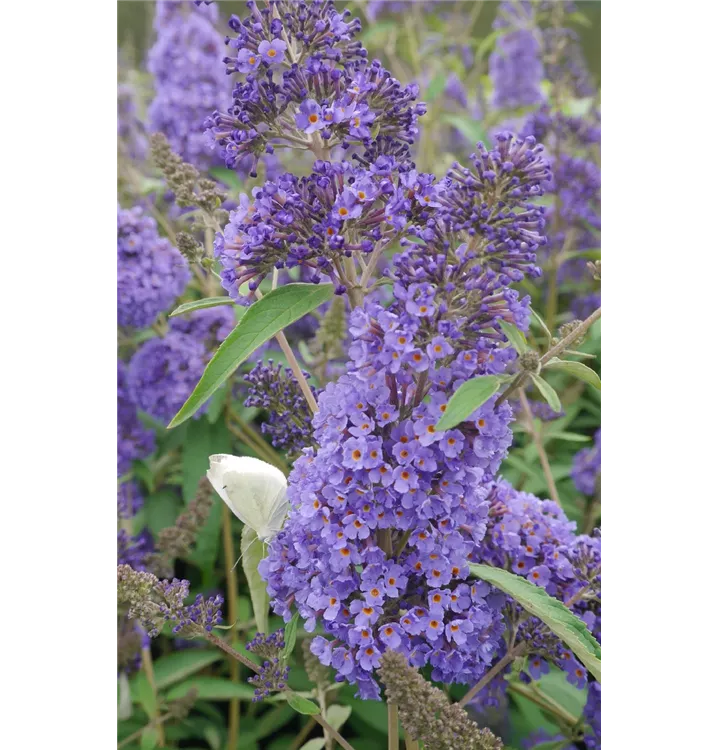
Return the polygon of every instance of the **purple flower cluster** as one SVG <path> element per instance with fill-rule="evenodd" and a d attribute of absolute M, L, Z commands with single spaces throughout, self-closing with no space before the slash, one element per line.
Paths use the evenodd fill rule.
<path fill-rule="evenodd" d="M 119 359 L 117 365 L 117 473 L 119 477 L 130 470 L 133 461 L 144 458 L 153 452 L 155 448 L 154 433 L 143 426 L 137 415 L 136 403 L 129 389 L 126 365 Z"/>
<path fill-rule="evenodd" d="M 403 652 L 414 666 L 432 665 L 434 680 L 469 682 L 480 677 L 499 646 L 503 629 L 499 612 L 503 597 L 490 594 L 488 585 L 468 582 L 467 556 L 483 536 L 487 520 L 486 481 L 492 479 L 511 442 L 511 409 L 506 403 L 495 409 L 495 396 L 456 428 L 442 433 L 435 429 L 451 394 L 461 383 L 484 369 L 476 352 L 456 352 L 449 338 L 439 334 L 429 343 L 419 344 L 421 314 L 398 303 L 392 312 L 369 302 L 351 314 L 351 370 L 319 395 L 319 410 L 313 421 L 318 450 L 308 449 L 296 463 L 289 480 L 290 515 L 283 531 L 270 543 L 268 557 L 259 564 L 275 609 L 287 619 L 294 603 L 310 632 L 321 623 L 330 639 L 315 637 L 311 649 L 323 664 L 335 667 L 339 678 L 358 685 L 361 697 L 378 697 L 378 687 L 372 675 L 385 648 Z"/>
<path fill-rule="evenodd" d="M 138 206 L 126 210 L 117 206 L 117 285 L 118 325 L 143 329 L 153 323 L 159 313 L 164 312 L 184 290 L 190 279 L 190 273 L 186 261 L 167 239 L 159 236 L 155 220 L 144 213 L 142 207 Z"/>
<path fill-rule="evenodd" d="M 540 86 L 544 75 L 541 35 L 536 26 L 534 6 L 529 0 L 519 2 L 501 2 L 493 29 L 506 30 L 497 40 L 496 49 L 489 57 L 489 72 L 493 86 L 493 105 L 500 109 L 512 109 L 536 105 L 545 100 Z"/>
<path fill-rule="evenodd" d="M 499 307 L 508 308 L 511 314 L 507 319 L 524 329 L 528 322 L 528 302 L 517 304 L 515 292 L 508 303 L 506 287 L 527 275 L 535 278 L 542 274 L 536 262 L 537 249 L 546 244 L 544 209 L 533 201 L 544 193 L 544 184 L 550 179 L 550 172 L 541 147 L 533 137 L 519 138 L 508 132 L 496 134 L 494 146 L 489 150 L 481 143 L 477 143 L 477 153 L 470 155 L 471 169 L 454 163 L 446 178 L 435 187 L 439 211 L 425 220 L 426 226 L 414 231 L 433 250 L 429 254 L 423 246 L 410 247 L 407 261 L 398 268 L 397 275 L 405 281 L 423 281 L 427 275 L 436 273 L 436 264 L 445 264 L 444 285 L 460 299 L 481 297 L 479 306 L 469 305 L 471 323 L 488 320 L 505 315 L 496 312 Z M 457 284 L 448 277 L 460 266 L 463 283 Z M 485 305 L 483 298 L 493 293 L 498 294 Z M 503 295 L 506 304 L 502 305 L 497 298 Z"/>
<path fill-rule="evenodd" d="M 425 113 L 425 105 L 415 103 L 418 86 L 403 87 L 376 61 L 368 63 L 366 51 L 354 37 L 361 27 L 358 19 L 349 20 L 349 11 L 337 13 L 332 2 L 279 0 L 261 9 L 251 0 L 247 4 L 251 14 L 242 20 L 232 15 L 229 26 L 238 36 L 227 40 L 232 54 L 225 58 L 228 73 L 240 72 L 245 79 L 234 87 L 232 105 L 227 111 L 219 110 L 206 120 L 208 138 L 219 145 L 226 167 L 234 168 L 242 159 L 252 158 L 251 176 L 256 176 L 256 163 L 263 153 L 273 154 L 275 143 L 284 142 L 296 148 L 326 152 L 336 146 L 406 152 L 405 146 L 414 142 L 417 117 Z"/>
<path fill-rule="evenodd" d="M 584 743 L 589 750 L 600 750 L 601 746 L 601 683 L 594 681 L 589 683 L 588 690 L 588 696 L 584 712 L 584 719 L 589 728 L 584 737 Z"/>
<path fill-rule="evenodd" d="M 175 318 L 170 319 L 170 331 L 163 337 L 153 338 L 144 343 L 133 356 L 129 364 L 128 377 L 129 386 L 138 406 L 156 419 L 167 422 L 177 413 L 199 380 L 209 359 L 218 345 L 231 331 L 235 324 L 234 312 L 230 307 L 220 306 L 195 311 L 189 319 Z M 198 416 L 206 410 L 206 406 L 194 416 Z"/>
<path fill-rule="evenodd" d="M 157 40 L 149 53 L 148 69 L 154 77 L 156 95 L 147 112 L 150 130 L 164 133 L 174 151 L 186 161 L 197 166 L 207 166 L 218 162 L 203 133 L 203 123 L 209 112 L 229 106 L 230 94 L 223 64 L 223 38 L 214 27 L 218 20 L 219 13 L 216 5 L 198 7 L 190 2 L 157 2 L 155 22 Z"/>
<path fill-rule="evenodd" d="M 594 436 L 594 445 L 583 449 L 575 455 L 571 476 L 577 489 L 584 494 L 590 496 L 594 494 L 596 490 L 596 483 L 597 477 L 600 473 L 601 463 L 601 431 L 599 428 Z"/>
<path fill-rule="evenodd" d="M 572 29 L 564 27 L 550 28 L 543 31 L 544 58 L 546 66 L 546 76 L 555 86 L 559 86 L 576 98 L 590 97 L 595 95 L 596 91 L 591 75 L 588 70 L 581 46 L 578 34 Z"/>
<path fill-rule="evenodd" d="M 493 484 L 489 494 L 488 530 L 483 540 L 470 555 L 472 561 L 504 568 L 545 589 L 552 596 L 566 602 L 581 591 L 587 593 L 571 606 L 573 611 L 582 618 L 595 637 L 600 638 L 600 538 L 575 535 L 576 523 L 569 520 L 557 504 L 514 489 L 507 481 L 500 479 Z M 524 641 L 528 644 L 527 673 L 525 679 L 538 679 L 549 670 L 549 662 L 558 665 L 566 674 L 568 681 L 582 689 L 587 683 L 587 672 L 570 651 L 548 631 L 538 619 L 530 618 L 519 625 L 517 642 Z M 506 688 L 500 675 L 477 699 L 484 705 L 496 703 L 496 694 Z M 516 606 L 509 600 L 509 609 Z"/>
<path fill-rule="evenodd" d="M 271 358 L 266 362 L 260 362 L 243 378 L 249 386 L 245 406 L 265 409 L 268 417 L 261 425 L 262 433 L 268 436 L 273 446 L 295 456 L 312 443 L 311 414 L 306 399 L 290 369 L 279 365 L 275 366 Z M 305 378 L 309 379 L 310 373 L 304 372 Z M 312 386 L 312 393 L 317 394 Z"/>
<path fill-rule="evenodd" d="M 247 682 L 255 687 L 253 702 L 258 702 L 269 696 L 271 692 L 285 690 L 290 670 L 281 654 L 285 645 L 284 640 L 284 629 L 280 629 L 267 636 L 259 632 L 246 646 L 246 650 L 256 654 L 264 659 L 259 673 L 249 678 Z"/>
<path fill-rule="evenodd" d="M 300 178 L 288 173 L 253 190 L 251 199 L 242 193 L 239 207 L 230 214 L 230 223 L 215 237 L 215 254 L 223 266 L 221 274 L 223 286 L 235 300 L 249 304 L 249 299 L 240 288 L 247 282 L 251 293 L 273 269 L 300 267 L 311 281 L 318 282 L 323 275 L 333 279 L 339 294 L 346 291 L 348 283 L 341 261 L 355 253 L 370 254 L 381 241 L 385 246 L 402 230 L 409 230 L 412 222 L 426 220 L 429 211 L 438 207 L 433 176 L 399 168 L 393 156 L 380 156 L 366 167 L 355 167 L 344 161 L 336 163 L 316 161 L 311 176 Z"/>

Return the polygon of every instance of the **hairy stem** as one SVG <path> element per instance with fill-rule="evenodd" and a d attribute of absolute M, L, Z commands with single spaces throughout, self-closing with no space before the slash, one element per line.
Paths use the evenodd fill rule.
<path fill-rule="evenodd" d="M 225 569 L 227 581 L 226 585 L 229 621 L 233 624 L 238 621 L 237 604 L 237 578 L 235 570 L 235 563 L 231 524 L 231 514 L 227 505 L 222 503 L 222 525 Z M 240 705 L 238 699 L 231 699 L 229 706 L 229 720 L 227 746 L 229 750 L 235 750 L 238 741 L 240 728 Z M 231 682 L 239 684 L 240 676 L 240 663 L 234 659 L 229 660 Z"/>
<path fill-rule="evenodd" d="M 519 397 L 522 408 L 525 414 L 525 425 L 531 436 L 536 447 L 544 475 L 546 479 L 549 495 L 553 501 L 561 507 L 561 503 L 548 459 L 540 432 L 535 429 L 534 418 L 528 400 L 523 389 L 519 389 Z"/>

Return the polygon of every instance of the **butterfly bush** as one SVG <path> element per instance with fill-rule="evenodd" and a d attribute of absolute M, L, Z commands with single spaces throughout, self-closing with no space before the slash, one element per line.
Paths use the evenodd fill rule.
<path fill-rule="evenodd" d="M 228 106 L 230 101 L 230 85 L 224 72 L 223 58 L 223 38 L 215 28 L 220 16 L 216 5 L 197 5 L 189 2 L 159 1 L 156 5 L 154 26 L 158 38 L 149 53 L 148 68 L 154 78 L 155 96 L 148 108 L 148 120 L 150 131 L 164 133 L 174 151 L 186 161 L 201 167 L 210 166 L 218 160 L 203 134 L 202 124 L 208 112 Z"/>
<path fill-rule="evenodd" d="M 120 326 L 143 328 L 152 324 L 160 313 L 166 310 L 184 290 L 191 278 L 187 262 L 168 239 L 159 236 L 155 219 L 146 214 L 140 205 L 129 209 L 117 207 L 117 319 Z"/>
<path fill-rule="evenodd" d="M 229 24 L 236 36 L 228 39 L 230 54 L 225 59 L 227 72 L 243 74 L 232 93 L 233 104 L 227 111 L 217 110 L 206 122 L 208 138 L 218 146 L 227 167 L 235 167 L 243 157 L 251 157 L 253 164 L 250 174 L 256 177 L 256 163 L 265 154 L 272 154 L 276 145 L 287 145 L 327 153 L 335 146 L 394 153 L 406 156 L 417 132 L 416 118 L 425 112 L 424 104 L 414 104 L 418 91 L 417 85 L 404 87 L 376 61 L 370 63 L 360 42 L 353 39 L 361 27 L 358 19 L 348 20 L 349 12 L 339 13 L 329 1 L 293 2 L 281 0 L 261 9 L 250 0 L 248 17 L 242 20 L 232 15 Z"/>
<path fill-rule="evenodd" d="M 600 114 L 593 104 L 579 115 L 555 104 L 557 90 L 574 99 L 595 94 L 575 38 L 551 3 L 502 2 L 494 29 L 501 31 L 488 64 L 499 125 L 469 156 L 439 175 L 418 171 L 411 155 L 425 107 L 416 84 L 402 85 L 359 42 L 360 22 L 325 0 L 250 2 L 243 18 L 232 16 L 223 60 L 215 4 L 158 2 L 150 64 L 157 91 L 149 113 L 150 130 L 161 130 L 179 157 L 203 170 L 215 163 L 263 181 L 220 207 L 218 199 L 203 207 L 222 286 L 236 304 L 252 305 L 262 283 L 331 282 L 335 298 L 285 331 L 292 344 L 312 338 L 302 353 L 318 387 L 300 382 L 290 368 L 252 356 L 253 365 L 230 393 L 266 413 L 261 432 L 294 463 L 288 481 L 289 514 L 258 566 L 275 613 L 288 622 L 296 611 L 310 638 L 309 656 L 366 699 L 381 698 L 379 679 L 395 694 L 441 697 L 416 671 L 443 683 L 476 684 L 512 647 L 522 646 L 522 660 L 487 681 L 472 701 L 480 710 L 505 702 L 510 668 L 527 684 L 556 669 L 589 695 L 583 714 L 585 747 L 600 748 L 600 687 L 564 643 L 509 596 L 469 573 L 471 562 L 506 569 L 566 603 L 600 642 L 600 533 L 580 534 L 558 504 L 516 489 L 498 473 L 513 441 L 512 422 L 521 415 L 516 393 L 493 396 L 449 430 L 438 429 L 453 394 L 470 379 L 491 374 L 507 382 L 528 367 L 507 340 L 503 322 L 528 332 L 531 301 L 515 285 L 539 286 L 545 262 L 570 249 L 594 249 L 600 225 Z M 236 324 L 233 307 L 220 306 L 165 320 L 164 315 L 191 281 L 187 261 L 158 233 L 156 223 L 139 207 L 118 211 L 118 321 L 123 328 L 154 328 L 155 334 L 118 362 L 118 476 L 154 450 L 154 436 L 138 419 L 138 408 L 166 424 L 196 386 L 210 357 Z M 157 636 L 167 621 L 177 635 L 206 637 L 221 620 L 222 597 L 199 597 L 188 606 L 189 581 L 172 578 L 177 557 L 186 557 L 212 502 L 208 488 L 164 535 L 129 534 L 127 522 L 142 508 L 142 491 L 133 479 L 118 487 L 118 591 L 133 625 L 121 631 L 125 669 L 136 667 L 140 635 Z M 414 718 L 440 746 L 502 746 L 486 729 L 480 732 L 457 704 L 436 711 L 401 714 L 406 730 Z M 283 629 L 246 645 L 263 663 L 251 681 L 257 701 L 288 687 Z M 594 494 L 600 469 L 600 429 L 594 446 L 576 454 L 572 477 L 579 491 Z M 453 73 L 446 81 L 444 96 L 465 112 L 470 100 L 464 82 Z M 197 237 L 184 232 L 180 246 L 187 257 L 212 272 Z M 532 399 L 531 414 L 547 422 L 565 415 Z M 580 279 L 585 266 L 569 262 L 559 270 L 559 279 Z M 278 156 L 293 148 L 292 172 L 285 172 Z M 395 3 L 368 3 L 369 18 Z M 305 397 L 308 388 L 319 406 L 313 414 Z M 196 203 L 193 177 L 187 208 Z M 128 103 L 122 113 L 128 123 L 134 115 Z M 589 295 L 579 309 L 592 309 Z"/>

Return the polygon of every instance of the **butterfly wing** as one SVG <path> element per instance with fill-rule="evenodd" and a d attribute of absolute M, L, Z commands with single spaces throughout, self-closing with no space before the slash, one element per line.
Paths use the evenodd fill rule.
<path fill-rule="evenodd" d="M 286 479 L 279 469 L 258 459 L 247 457 L 238 457 L 224 454 L 210 456 L 210 468 L 206 475 L 219 495 L 241 521 L 255 530 L 260 538 L 267 538 L 280 529 L 286 510 Z"/>
<path fill-rule="evenodd" d="M 282 528 L 289 509 L 289 504 L 286 489 L 277 495 L 273 501 L 270 514 L 264 534 L 257 534 L 267 541 L 277 534 Z"/>

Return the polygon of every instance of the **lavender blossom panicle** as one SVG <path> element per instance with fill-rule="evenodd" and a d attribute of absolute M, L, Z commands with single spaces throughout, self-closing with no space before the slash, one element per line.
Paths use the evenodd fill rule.
<path fill-rule="evenodd" d="M 275 181 L 253 189 L 251 198 L 242 193 L 239 207 L 230 214 L 230 222 L 215 238 L 215 255 L 222 265 L 222 285 L 234 299 L 243 304 L 249 304 L 251 294 L 265 277 L 276 269 L 299 267 L 311 282 L 333 280 L 337 293 L 346 293 L 347 287 L 341 264 L 354 254 L 369 256 L 380 242 L 385 247 L 402 231 L 409 231 L 413 222 L 422 221 L 438 206 L 433 176 L 402 168 L 393 156 L 377 156 L 354 167 L 346 161 L 336 162 L 316 161 L 309 177 L 298 178 L 291 174 L 284 174 Z M 239 290 L 248 281 L 249 295 Z"/>
<path fill-rule="evenodd" d="M 489 60 L 489 72 L 493 86 L 493 105 L 500 109 L 515 109 L 539 104 L 545 99 L 540 87 L 544 74 L 541 36 L 536 24 L 534 5 L 528 0 L 519 2 L 505 1 L 500 4 L 493 29 L 507 30 L 498 38 L 495 51 L 491 53 Z"/>
<path fill-rule="evenodd" d="M 315 637 L 311 649 L 323 664 L 335 667 L 339 679 L 358 684 L 361 697 L 378 697 L 378 688 L 372 674 L 387 647 L 405 654 L 413 666 L 433 665 L 433 679 L 468 683 L 481 675 L 498 647 L 503 626 L 498 615 L 502 597 L 489 595 L 488 585 L 467 583 L 466 556 L 484 533 L 487 510 L 483 482 L 494 475 L 511 441 L 511 410 L 507 403 L 494 410 L 495 396 L 459 427 L 442 434 L 435 427 L 455 386 L 486 368 L 487 357 L 475 352 L 456 354 L 450 340 L 439 335 L 424 344 L 419 337 L 422 301 L 412 314 L 399 302 L 392 312 L 370 302 L 352 312 L 350 327 L 352 370 L 327 386 L 319 397 L 319 410 L 313 421 L 318 450 L 308 450 L 296 461 L 289 482 L 290 514 L 283 531 L 270 543 L 269 556 L 259 564 L 275 609 L 288 620 L 290 602 L 294 600 L 309 632 L 320 622 L 331 640 Z"/>
<path fill-rule="evenodd" d="M 588 726 L 584 738 L 584 743 L 589 750 L 601 750 L 601 684 L 595 681 L 589 682 L 587 701 L 584 710 L 584 719 Z"/>
<path fill-rule="evenodd" d="M 224 600 L 221 595 L 206 597 L 198 595 L 189 606 L 184 603 L 189 595 L 189 582 L 185 580 L 160 580 L 150 572 L 134 570 L 129 564 L 119 564 L 117 570 L 118 603 L 127 607 L 127 618 L 137 619 L 151 637 L 157 637 L 165 622 L 173 622 L 173 633 L 188 637 L 198 636 L 210 631 L 222 621 L 221 606 Z"/>
<path fill-rule="evenodd" d="M 285 645 L 283 628 L 267 636 L 259 632 L 253 640 L 246 644 L 246 650 L 259 656 L 264 660 L 259 673 L 249 678 L 247 682 L 255 687 L 255 692 L 252 702 L 258 702 L 269 696 L 271 692 L 280 691 L 286 689 L 289 672 L 289 668 L 286 664 L 282 652 Z"/>
<path fill-rule="evenodd" d="M 156 96 L 148 108 L 148 120 L 151 131 L 160 131 L 166 135 L 173 150 L 186 161 L 201 167 L 205 167 L 222 162 L 208 144 L 203 134 L 203 121 L 215 109 L 224 109 L 230 103 L 230 88 L 223 67 L 223 38 L 215 28 L 219 15 L 217 5 L 197 6 L 188 2 L 170 2 L 162 1 L 157 3 L 155 22 L 157 40 L 149 52 L 148 70 L 154 76 Z"/>
<path fill-rule="evenodd" d="M 264 409 L 267 413 L 267 419 L 261 425 L 262 433 L 268 436 L 273 446 L 293 456 L 300 454 L 303 448 L 312 445 L 311 411 L 295 377 L 289 368 L 275 365 L 270 358 L 266 363 L 260 362 L 243 378 L 249 386 L 245 406 Z M 312 391 L 316 397 L 316 389 L 310 386 Z M 304 373 L 305 378 L 309 379 L 310 373 Z"/>
<path fill-rule="evenodd" d="M 207 363 L 218 346 L 235 325 L 234 313 L 229 307 L 221 306 L 195 311 L 190 318 L 171 318 L 169 331 L 165 336 L 151 339 L 144 343 L 133 356 L 129 364 L 128 381 L 133 395 L 139 407 L 156 419 L 167 422 L 177 413 L 198 382 Z M 199 416 L 206 411 L 206 406 L 194 415 Z"/>
<path fill-rule="evenodd" d="M 368 63 L 366 50 L 354 38 L 361 26 L 358 19 L 349 20 L 350 11 L 336 12 L 333 2 L 278 0 L 265 8 L 250 0 L 248 16 L 241 20 L 233 15 L 228 24 L 237 37 L 227 39 L 231 53 L 225 58 L 228 73 L 241 73 L 244 80 L 236 84 L 233 93 L 233 105 L 226 111 L 219 110 L 206 120 L 207 138 L 219 146 L 227 167 L 234 168 L 243 160 L 251 159 L 251 176 L 256 176 L 256 165 L 261 155 L 274 153 L 273 143 L 288 141 L 293 147 L 327 152 L 334 147 L 378 148 L 405 153 L 404 147 L 413 142 L 417 132 L 416 119 L 425 112 L 425 105 L 415 103 L 419 88 L 415 85 L 404 87 L 376 61 Z M 377 140 L 379 130 L 384 138 Z"/>
<path fill-rule="evenodd" d="M 543 588 L 553 597 L 566 602 L 579 593 L 580 597 L 572 606 L 574 613 L 581 617 L 596 638 L 600 640 L 600 538 L 575 535 L 576 524 L 568 519 L 558 505 L 549 500 L 541 500 L 531 494 L 517 491 L 501 478 L 494 483 L 489 495 L 490 505 L 487 534 L 470 556 L 472 561 L 505 568 Z M 537 679 L 549 671 L 549 665 L 554 664 L 563 670 L 569 682 L 582 689 L 586 684 L 588 675 L 585 668 L 565 646 L 535 617 L 519 623 L 520 609 L 509 599 L 504 614 L 518 626 L 516 643 L 525 642 L 527 647 L 527 672 L 521 676 L 526 680 Z M 496 705 L 497 698 L 505 689 L 504 675 L 500 675 L 474 699 L 480 706 Z"/>
<path fill-rule="evenodd" d="M 121 476 L 130 470 L 133 461 L 144 458 L 151 454 L 155 448 L 155 442 L 154 433 L 143 426 L 138 417 L 136 404 L 131 394 L 127 379 L 127 366 L 119 359 L 117 365 L 117 475 Z"/>
<path fill-rule="evenodd" d="M 577 489 L 585 495 L 591 496 L 596 492 L 597 486 L 597 479 L 600 475 L 601 459 L 601 431 L 599 428 L 594 436 L 594 445 L 588 448 L 584 448 L 575 455 L 571 476 Z"/>
<path fill-rule="evenodd" d="M 152 324 L 159 314 L 167 309 L 184 290 L 190 279 L 190 274 L 186 261 L 167 239 L 159 236 L 154 218 L 145 214 L 141 206 L 126 210 L 117 206 L 117 283 L 118 325 L 136 328 L 144 328 Z"/>

